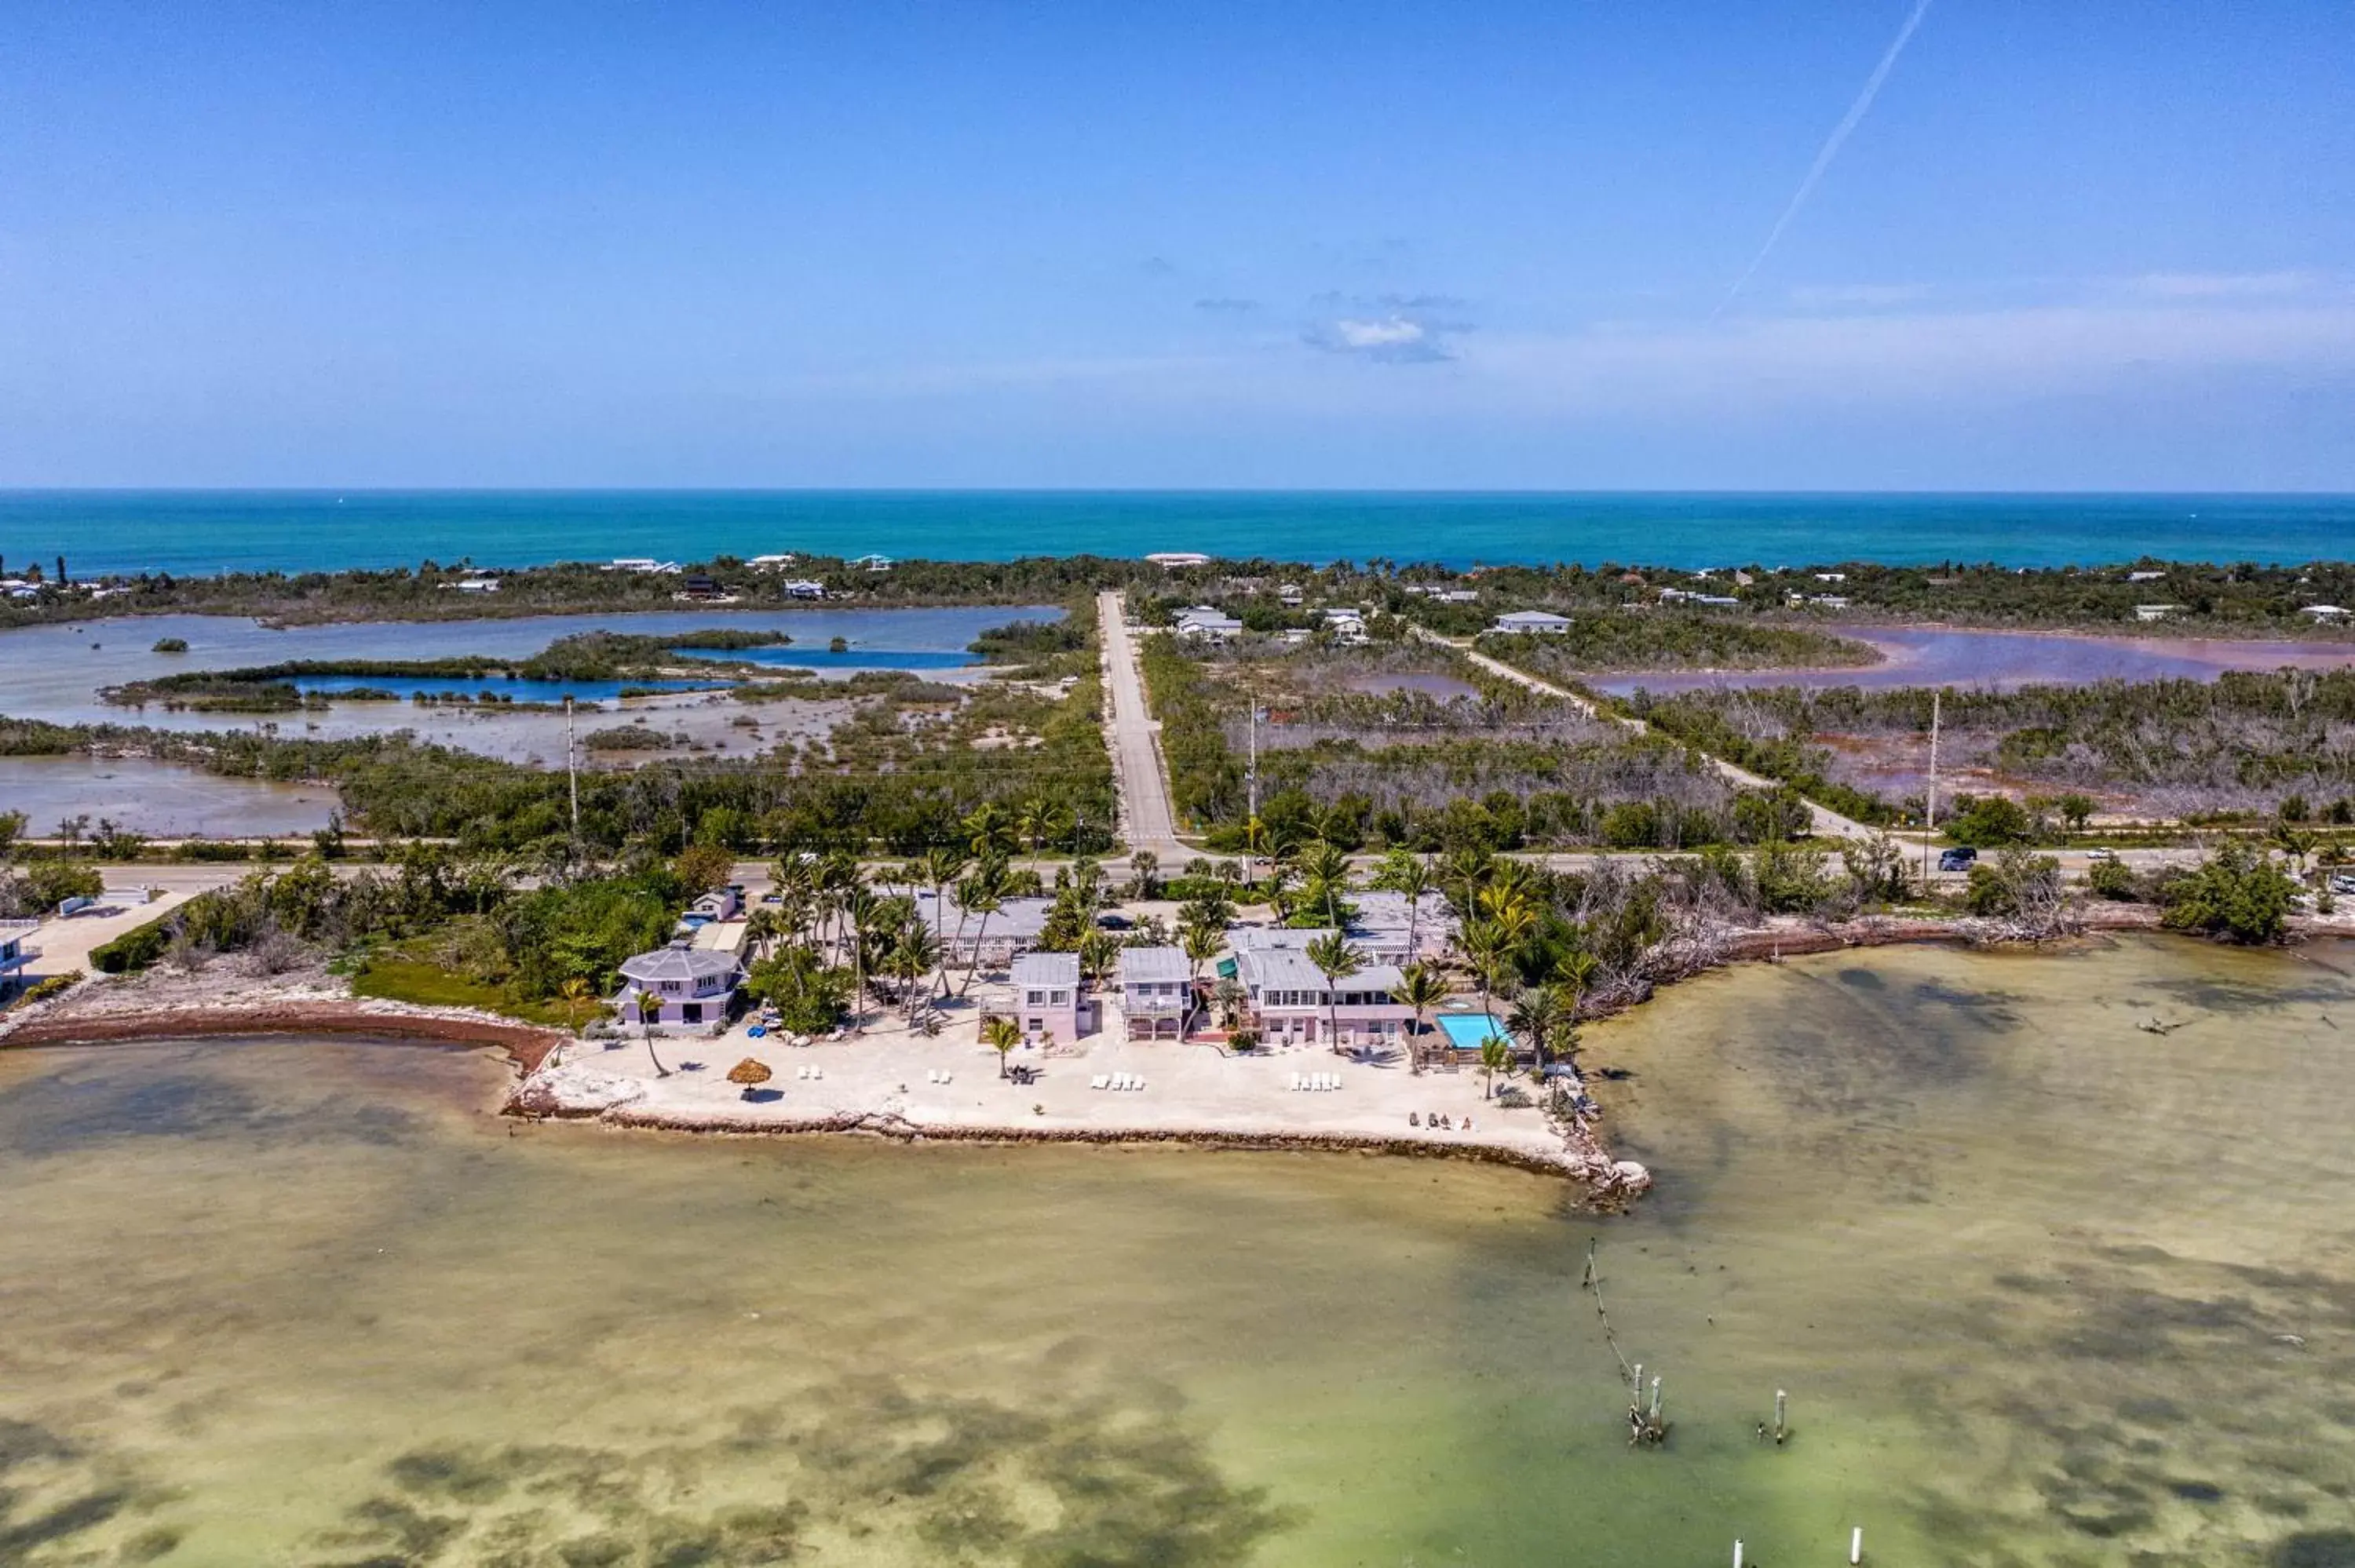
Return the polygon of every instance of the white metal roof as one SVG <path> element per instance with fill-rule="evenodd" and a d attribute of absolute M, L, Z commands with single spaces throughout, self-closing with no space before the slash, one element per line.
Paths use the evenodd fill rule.
<path fill-rule="evenodd" d="M 1017 956 L 1011 963 L 1010 982 L 1017 989 L 1035 988 L 1045 989 L 1059 988 L 1076 989 L 1080 980 L 1080 959 L 1076 953 L 1034 951 Z"/>
<path fill-rule="evenodd" d="M 1183 981 L 1190 977 L 1190 966 L 1183 951 L 1175 946 L 1123 948 L 1118 959 L 1118 979 L 1123 984 Z"/>

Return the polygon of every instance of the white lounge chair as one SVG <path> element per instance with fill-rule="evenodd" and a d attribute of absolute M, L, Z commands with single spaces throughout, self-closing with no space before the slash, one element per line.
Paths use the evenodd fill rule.
<path fill-rule="evenodd" d="M 950 1071 L 943 1070 L 940 1075 L 939 1082 L 945 1086 L 953 1082 L 953 1075 Z"/>
<path fill-rule="evenodd" d="M 1304 1080 L 1302 1075 L 1296 1073 L 1290 1075 L 1290 1087 L 1292 1091 L 1297 1092 L 1302 1090 L 1304 1086 Z"/>
<path fill-rule="evenodd" d="M 1099 1091 L 1106 1089 L 1110 1082 L 1109 1075 L 1098 1075 L 1092 1077 L 1090 1086 L 1091 1089 Z"/>
<path fill-rule="evenodd" d="M 797 1080 L 805 1081 L 810 1077 L 811 1067 L 805 1064 L 798 1067 L 796 1075 Z"/>

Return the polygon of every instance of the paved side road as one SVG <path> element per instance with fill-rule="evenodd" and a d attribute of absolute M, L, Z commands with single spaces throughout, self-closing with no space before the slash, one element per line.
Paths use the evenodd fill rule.
<path fill-rule="evenodd" d="M 1423 640 L 1455 650 L 1487 672 L 1532 690 L 1570 703 L 1591 717 L 1603 717 L 1594 704 L 1577 694 L 1540 679 L 1416 625 L 1411 630 Z M 1808 800 L 1813 831 L 1819 836 L 1872 837 L 1876 830 Z M 1719 758 L 1703 754 L 1710 767 L 1726 780 L 1747 789 L 1773 789 L 1776 783 Z M 1614 715 L 1611 720 L 1638 734 L 1648 732 L 1648 726 L 1640 720 Z"/>
<path fill-rule="evenodd" d="M 1156 725 L 1149 715 L 1135 636 L 1126 620 L 1120 593 L 1107 590 L 1097 599 L 1107 695 L 1107 741 L 1114 767 L 1122 836 L 1132 851 L 1152 852 L 1170 870 L 1194 853 L 1178 838 Z"/>

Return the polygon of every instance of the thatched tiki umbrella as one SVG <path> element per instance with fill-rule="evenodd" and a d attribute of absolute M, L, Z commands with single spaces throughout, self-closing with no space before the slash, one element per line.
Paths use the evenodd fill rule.
<path fill-rule="evenodd" d="M 756 1086 L 766 1082 L 773 1076 L 772 1071 L 766 1065 L 754 1058 L 747 1057 L 741 1061 L 726 1074 L 728 1081 L 742 1086 L 742 1097 L 748 1100 L 754 1098 Z"/>

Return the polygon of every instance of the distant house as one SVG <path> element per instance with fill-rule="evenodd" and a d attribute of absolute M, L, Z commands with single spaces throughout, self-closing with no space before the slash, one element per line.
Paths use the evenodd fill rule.
<path fill-rule="evenodd" d="M 1297 608 L 1303 603 L 1304 596 L 1303 591 L 1298 585 L 1292 583 L 1281 584 L 1278 589 L 1279 601 L 1288 608 Z"/>
<path fill-rule="evenodd" d="M 741 887 L 731 885 L 700 895 L 690 904 L 687 912 L 687 921 L 697 924 L 734 919 L 741 912 L 742 907 L 742 895 Z"/>
<path fill-rule="evenodd" d="M 1150 552 L 1143 558 L 1149 563 L 1170 568 L 1198 567 L 1209 565 L 1213 557 L 1202 552 Z"/>
<path fill-rule="evenodd" d="M 825 599 L 825 591 L 822 582 L 806 579 L 795 579 L 785 582 L 783 586 L 783 591 L 787 599 L 815 600 Z"/>
<path fill-rule="evenodd" d="M 2318 622 L 2338 622 L 2347 618 L 2350 612 L 2347 608 L 2326 604 L 2316 604 L 2301 607 L 2298 613 L 2313 617 Z"/>
<path fill-rule="evenodd" d="M 1816 581 L 1830 584 L 1845 583 L 1848 576 L 1843 572 L 1817 572 L 1813 574 Z"/>
<path fill-rule="evenodd" d="M 1741 601 L 1733 596 L 1710 594 L 1687 589 L 1668 588 L 1660 590 L 1659 597 L 1662 601 L 1670 603 L 1682 602 L 1721 608 L 1738 608 Z"/>
<path fill-rule="evenodd" d="M 1064 1041 L 1080 1039 L 1087 1010 L 1081 993 L 1080 960 L 1076 954 L 1062 952 L 1031 952 L 1019 955 L 1013 960 L 1011 977 L 1015 1018 L 1027 1038 L 1035 1042 L 1050 1035 Z"/>
<path fill-rule="evenodd" d="M 1844 609 L 1849 607 L 1850 600 L 1847 596 L 1828 594 L 1818 594 L 1811 597 L 1809 602 L 1818 607 L 1829 609 Z"/>
<path fill-rule="evenodd" d="M 2154 622 L 2166 620 L 2181 609 L 2182 606 L 2169 603 L 2139 604 L 2133 608 L 2136 620 L 2143 622 Z"/>
<path fill-rule="evenodd" d="M 1492 632 L 1506 635 L 1560 635 L 1567 632 L 1572 623 L 1569 618 L 1550 612 L 1535 610 L 1521 610 L 1498 615 L 1491 629 Z"/>
<path fill-rule="evenodd" d="M 1175 619 L 1176 630 L 1178 636 L 1223 641 L 1240 634 L 1243 629 L 1241 621 L 1210 606 L 1197 606 L 1179 612 Z"/>
<path fill-rule="evenodd" d="M 728 598 L 725 590 L 718 581 L 708 574 L 697 573 L 687 575 L 681 588 L 681 596 L 687 599 L 709 600 Z"/>
<path fill-rule="evenodd" d="M 1476 604 L 1478 598 L 1477 590 L 1469 588 L 1451 588 L 1435 591 L 1432 597 L 1440 602 L 1458 604 Z"/>
<path fill-rule="evenodd" d="M 1120 953 L 1116 973 L 1126 1034 L 1129 1040 L 1179 1040 L 1190 998 L 1190 966 L 1183 951 L 1177 947 L 1124 948 Z"/>
<path fill-rule="evenodd" d="M 655 1022 L 693 1025 L 722 1022 L 730 1014 L 737 989 L 745 978 L 739 959 L 732 953 L 697 948 L 683 938 L 664 948 L 631 957 L 619 967 L 624 984 L 612 1001 L 624 1024 L 643 1020 L 640 997 L 651 994 L 660 1004 Z"/>
<path fill-rule="evenodd" d="M 1242 950 L 1236 954 L 1237 977 L 1245 988 L 1250 1017 L 1264 1040 L 1311 1044 L 1322 1039 L 1334 1050 L 1397 1041 L 1413 1011 L 1391 1000 L 1402 979 L 1396 967 L 1374 964 L 1330 983 L 1303 951 L 1286 946 Z"/>
<path fill-rule="evenodd" d="M 751 558 L 748 564 L 753 569 L 768 571 L 780 569 L 796 564 L 797 556 L 792 554 L 764 554 Z"/>
<path fill-rule="evenodd" d="M 2131 571 L 2126 575 L 2126 580 L 2130 583 L 2137 583 L 2163 580 L 2168 574 L 2162 570 L 2145 569 Z"/>
<path fill-rule="evenodd" d="M 501 586 L 499 578 L 488 577 L 469 577 L 443 586 L 461 592 L 478 594 L 498 592 Z"/>
<path fill-rule="evenodd" d="M 642 574 L 677 575 L 683 568 L 676 562 L 662 562 L 650 557 L 626 557 L 613 559 L 604 569 L 608 571 L 620 571 Z"/>
<path fill-rule="evenodd" d="M 1364 645 L 1369 640 L 1362 612 L 1356 609 L 1325 609 L 1321 613 L 1325 626 L 1342 645 L 1354 646 Z"/>
<path fill-rule="evenodd" d="M 889 572 L 894 565 L 892 558 L 879 554 L 868 554 L 854 559 L 851 564 L 875 573 Z"/>
<path fill-rule="evenodd" d="M 984 969 L 1003 969 L 1039 940 L 1052 906 L 1052 900 L 1042 896 L 1008 897 L 986 915 L 963 909 L 952 889 L 937 901 L 930 887 L 878 887 L 878 893 L 909 897 L 926 929 L 938 927 L 944 963 L 977 964 Z"/>

